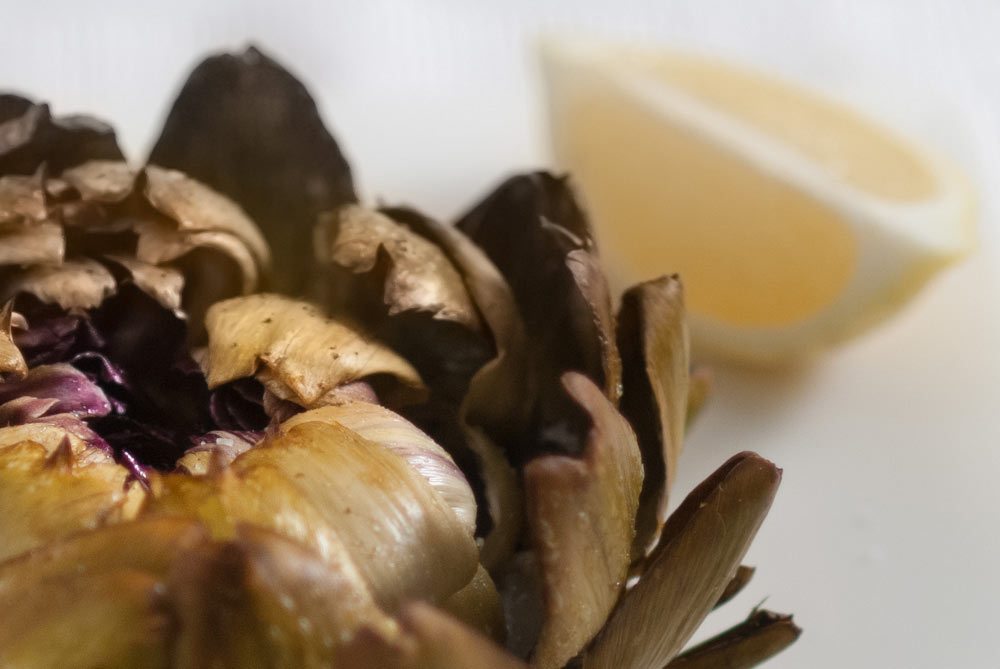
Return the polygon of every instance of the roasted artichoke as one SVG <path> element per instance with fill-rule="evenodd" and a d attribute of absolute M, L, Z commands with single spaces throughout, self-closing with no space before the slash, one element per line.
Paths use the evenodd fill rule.
<path fill-rule="evenodd" d="M 348 165 L 302 84 L 254 48 L 202 62 L 182 90 L 145 167 L 127 165 L 109 127 L 93 119 L 53 117 L 47 107 L 10 94 L 0 100 L 0 404 L 0 667 L 157 667 L 583 667 L 625 669 L 754 666 L 792 642 L 799 633 L 789 617 L 758 610 L 730 632 L 681 652 L 707 613 L 743 586 L 753 571 L 739 564 L 774 497 L 781 471 L 754 453 L 735 454 L 667 517 L 667 501 L 687 420 L 706 393 L 703 376 L 691 375 L 681 282 L 671 275 L 630 289 L 615 314 L 589 226 L 566 179 L 543 172 L 513 176 L 454 224 L 445 226 L 408 207 L 373 208 L 358 202 Z"/>

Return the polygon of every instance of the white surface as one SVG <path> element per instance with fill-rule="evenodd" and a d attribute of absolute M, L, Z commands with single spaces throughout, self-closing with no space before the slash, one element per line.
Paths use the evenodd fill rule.
<path fill-rule="evenodd" d="M 538 32 L 578 29 L 605 37 L 659 41 L 743 59 L 851 98 L 966 164 L 983 193 L 982 249 L 971 261 L 943 277 L 894 323 L 805 369 L 768 375 L 718 368 L 716 395 L 689 441 L 678 485 L 683 492 L 737 449 L 756 449 L 785 467 L 785 484 L 748 560 L 760 568 L 748 591 L 708 621 L 713 630 L 734 622 L 766 595 L 771 609 L 793 611 L 806 631 L 799 643 L 767 667 L 788 667 L 1000 668 L 995 628 L 1000 619 L 1000 450 L 1000 293 L 997 185 L 1000 181 L 1000 59 L 1000 3 L 965 1 L 831 2 L 618 1 L 474 3 L 459 0 L 315 2 L 25 3 L 3 2 L 4 39 L 0 42 L 0 82 L 52 100 L 59 111 L 90 110 L 115 119 L 129 148 L 139 157 L 188 67 L 206 50 L 236 47 L 253 38 L 304 76 L 324 107 L 368 194 L 412 201 L 441 216 L 455 214 L 510 170 L 543 164 L 546 157 L 531 44 Z"/>

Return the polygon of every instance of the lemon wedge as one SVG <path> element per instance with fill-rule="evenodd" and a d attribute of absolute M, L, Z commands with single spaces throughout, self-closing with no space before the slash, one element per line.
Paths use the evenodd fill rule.
<path fill-rule="evenodd" d="M 680 272 L 685 284 L 693 344 L 702 353 L 746 361 L 777 362 L 800 358 L 863 331 L 901 307 L 932 275 L 970 250 L 973 239 L 973 199 L 967 181 L 957 169 L 840 104 L 764 74 L 692 55 L 572 42 L 548 42 L 543 49 L 552 141 L 557 162 L 574 177 L 590 210 L 615 289 L 666 273 Z"/>

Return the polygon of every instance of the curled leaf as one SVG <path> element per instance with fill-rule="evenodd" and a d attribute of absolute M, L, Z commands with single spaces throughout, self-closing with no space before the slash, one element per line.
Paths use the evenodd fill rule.
<path fill-rule="evenodd" d="M 458 422 L 468 447 L 476 455 L 485 485 L 485 495 L 492 525 L 481 548 L 481 561 L 491 573 L 515 550 L 523 520 L 520 486 L 508 454 L 517 452 L 518 445 L 530 428 L 532 400 L 535 395 L 536 379 L 529 373 L 524 326 L 507 283 L 483 252 L 457 229 L 420 216 L 412 216 L 406 220 L 418 234 L 433 241 L 449 258 L 462 275 L 469 292 L 493 338 L 496 355 L 475 373 L 459 409 Z"/>
<path fill-rule="evenodd" d="M 600 630 L 625 586 L 634 534 L 634 523 L 643 473 L 639 450 L 632 430 L 597 387 L 581 374 L 567 373 L 563 380 L 567 393 L 590 417 L 591 427 L 582 456 L 548 455 L 529 461 L 524 470 L 527 514 L 543 583 L 546 617 L 532 659 L 532 666 L 543 668 L 563 667 Z"/>
<path fill-rule="evenodd" d="M 207 58 L 192 71 L 172 107 L 149 159 L 151 163 L 183 171 L 236 201 L 261 228 L 275 255 L 275 289 L 296 295 L 303 291 L 312 256 L 310 233 L 319 214 L 356 200 L 350 169 L 334 139 L 325 127 L 315 103 L 303 85 L 279 64 L 252 46 L 240 55 L 222 54 Z"/>
<path fill-rule="evenodd" d="M 451 510 L 470 536 L 474 535 L 476 524 L 476 503 L 473 493 L 462 472 L 448 453 L 423 432 L 400 416 L 378 405 L 364 402 L 351 402 L 340 405 L 331 405 L 293 416 L 283 424 L 283 429 L 290 429 L 300 423 L 314 421 L 339 424 L 366 439 L 381 445 L 402 458 L 427 481 Z"/>
<path fill-rule="evenodd" d="M 375 387 L 380 399 L 389 403 L 399 403 L 421 397 L 423 389 L 419 375 L 406 361 L 347 325 L 325 318 L 313 305 L 270 294 L 262 294 L 218 302 L 209 309 L 206 321 L 209 340 L 207 354 L 204 364 L 209 387 L 213 388 L 227 382 L 256 375 L 268 390 L 283 399 L 290 399 L 307 408 L 325 405 L 328 394 L 341 386 L 365 379 Z"/>
<path fill-rule="evenodd" d="M 29 294 L 46 303 L 54 303 L 68 311 L 90 309 L 97 307 L 109 296 L 115 292 L 116 284 L 113 275 L 101 264 L 89 258 L 64 262 L 60 265 L 36 265 L 11 276 L 0 283 L 0 291 L 6 300 L 23 293 Z"/>
<path fill-rule="evenodd" d="M 397 209 L 378 212 L 352 204 L 321 216 L 315 231 L 315 249 L 321 272 L 316 282 L 316 295 L 335 314 L 342 314 L 357 320 L 413 363 L 431 388 L 450 400 L 458 402 L 464 393 L 470 377 L 489 357 L 491 347 L 483 337 L 479 315 L 456 268 L 438 246 L 406 223 L 420 214 L 409 210 Z"/>
<path fill-rule="evenodd" d="M 441 601 L 466 585 L 476 572 L 477 554 L 473 539 L 422 477 L 399 456 L 337 424 L 305 419 L 236 458 L 231 465 L 215 476 L 195 479 L 177 475 L 163 477 L 155 499 L 151 501 L 147 513 L 162 515 L 197 514 L 221 537 L 231 537 L 238 524 L 247 523 L 270 529 L 313 549 L 323 559 L 336 564 L 349 560 L 356 564 L 379 604 L 392 610 L 408 597 Z"/>
<path fill-rule="evenodd" d="M 656 542 L 667 515 L 668 497 L 682 448 L 689 390 L 689 344 L 685 318 L 682 284 L 676 276 L 664 277 L 637 285 L 624 293 L 618 317 L 618 343 L 623 365 L 623 390 L 621 410 L 635 431 L 641 451 L 645 474 L 636 524 L 635 559 L 641 558 Z"/>
<path fill-rule="evenodd" d="M 613 318 L 607 284 L 597 262 L 588 224 L 566 181 L 543 172 L 514 176 L 499 186 L 491 195 L 460 219 L 456 226 L 482 248 L 509 284 L 524 323 L 530 372 L 537 395 L 520 395 L 533 416 L 531 428 L 512 455 L 519 464 L 539 452 L 578 453 L 587 429 L 587 417 L 562 393 L 560 377 L 565 371 L 581 371 L 603 387 L 608 397 L 617 403 L 620 379 L 620 365 L 614 337 Z"/>
<path fill-rule="evenodd" d="M 744 622 L 687 650 L 667 665 L 668 669 L 714 669 L 721 666 L 730 669 L 751 669 L 785 649 L 799 637 L 801 630 L 794 623 L 791 616 L 778 614 L 764 610 L 755 610 Z"/>
<path fill-rule="evenodd" d="M 0 561 L 74 532 L 119 522 L 134 517 L 143 494 L 137 485 L 129 483 L 129 471 L 113 462 L 79 463 L 67 440 L 51 454 L 44 446 L 30 441 L 0 448 Z"/>
<path fill-rule="evenodd" d="M 673 659 L 719 599 L 726 586 L 731 580 L 770 506 L 780 481 L 780 469 L 754 453 L 741 453 L 732 458 L 695 489 L 668 519 L 658 544 L 646 559 L 647 563 L 637 584 L 625 594 L 604 628 L 584 657 L 583 666 L 587 669 L 660 669 Z"/>
<path fill-rule="evenodd" d="M 12 301 L 8 301 L 0 311 L 0 382 L 22 379 L 27 375 L 27 365 L 21 352 L 14 342 L 12 331 L 12 325 L 13 305 Z"/>

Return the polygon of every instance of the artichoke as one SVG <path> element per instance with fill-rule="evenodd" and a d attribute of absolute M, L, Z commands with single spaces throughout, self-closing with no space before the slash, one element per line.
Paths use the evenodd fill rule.
<path fill-rule="evenodd" d="M 269 57 L 252 50 L 208 58 L 190 75 L 144 168 L 128 166 L 108 125 L 85 117 L 53 117 L 48 108 L 12 94 L 0 97 L 0 414 L 0 665 L 22 667 L 574 667 L 630 669 L 755 666 L 792 642 L 800 633 L 789 617 L 755 609 L 743 624 L 685 651 L 684 646 L 711 609 L 732 597 L 753 574 L 741 561 L 775 496 L 781 470 L 753 453 L 735 454 L 667 516 L 667 504 L 686 425 L 705 397 L 705 375 L 691 372 L 681 281 L 672 275 L 627 290 L 615 312 L 590 228 L 567 179 L 540 171 L 510 177 L 453 225 L 442 224 L 407 206 L 373 208 L 358 201 L 347 162 L 303 85 Z"/>

